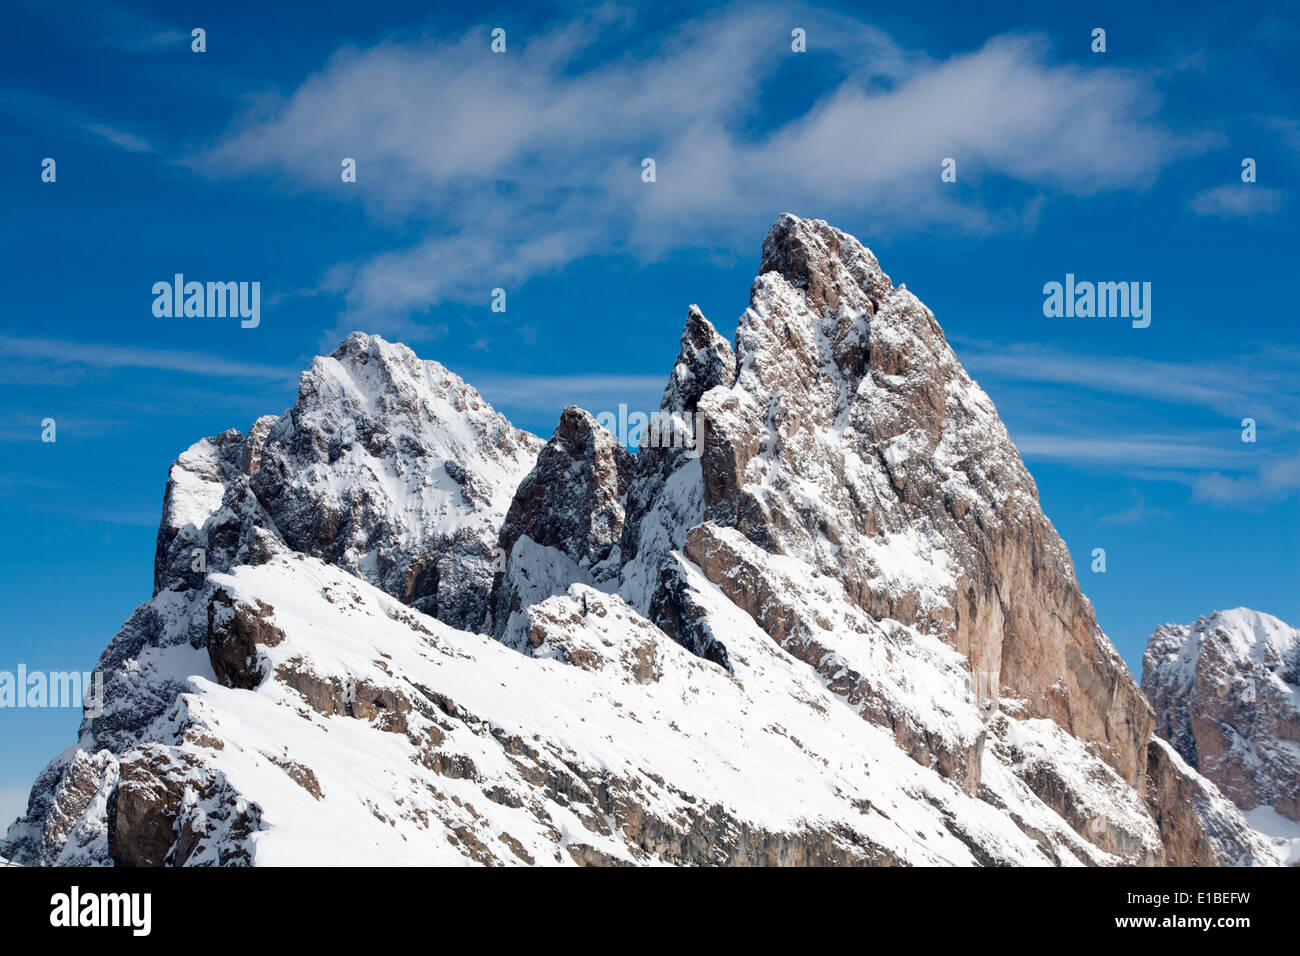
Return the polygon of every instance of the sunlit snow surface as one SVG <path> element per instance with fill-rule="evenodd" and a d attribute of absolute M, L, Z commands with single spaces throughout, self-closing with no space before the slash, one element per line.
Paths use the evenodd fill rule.
<path fill-rule="evenodd" d="M 1253 827 L 1276 845 L 1283 862 L 1289 866 L 1300 865 L 1300 823 L 1285 817 L 1272 808 L 1261 806 L 1249 811 L 1244 811 L 1244 816 Z"/>
<path fill-rule="evenodd" d="M 281 680 L 269 679 L 253 692 L 218 685 L 202 651 L 150 649 L 137 663 L 157 682 L 170 667 L 190 688 L 146 739 L 174 739 L 261 809 L 262 828 L 251 836 L 255 864 L 466 863 L 464 827 L 501 862 L 521 862 L 511 843 L 539 862 L 573 862 L 563 848 L 576 841 L 619 859 L 653 862 L 612 832 L 599 833 L 575 811 L 532 784 L 534 759 L 513 757 L 502 742 L 517 738 L 536 748 L 543 770 L 568 767 L 624 781 L 648 813 L 670 821 L 694 806 L 718 804 L 734 817 L 771 832 L 845 827 L 906 863 L 967 865 L 977 862 L 971 848 L 999 863 L 1043 864 L 1051 861 L 1011 815 L 1055 845 L 1059 862 L 1120 863 L 1081 839 L 990 751 L 984 762 L 984 787 L 1002 810 L 905 756 L 887 731 L 867 722 L 695 571 L 690 582 L 718 627 L 725 628 L 735 675 L 695 657 L 642 620 L 622 600 L 579 584 L 538 607 L 567 621 L 565 646 L 586 651 L 590 667 L 523 654 L 486 636 L 458 631 L 415 611 L 349 574 L 310 558 L 283 558 L 213 578 L 241 599 L 268 603 L 286 640 L 263 650 L 270 666 L 452 701 L 457 713 L 436 751 L 474 766 L 474 779 L 434 773 L 418 761 L 423 718 L 412 710 L 410 734 L 386 732 L 366 720 L 319 714 Z M 1051 759 L 1106 813 L 1151 841 L 1149 817 L 1115 802 L 1110 770 L 1050 721 L 1005 722 L 1011 724 L 1018 760 Z M 919 650 L 936 660 L 906 664 L 910 694 L 942 703 L 959 725 L 977 719 L 977 703 L 942 660 L 953 653 L 937 640 L 913 634 Z M 657 679 L 640 684 L 629 671 L 620 642 L 650 632 Z M 106 836 L 95 824 L 104 808 L 91 805 L 75 852 L 95 852 Z M 319 785 L 319 800 L 285 770 L 290 762 L 310 769 Z"/>
<path fill-rule="evenodd" d="M 848 822 L 915 862 L 972 862 L 968 850 L 944 828 L 941 813 L 918 796 L 930 793 L 983 828 L 1015 858 L 1034 859 L 1036 847 L 989 806 L 965 797 L 901 754 L 883 732 L 867 724 L 794 666 L 743 614 L 733 612 L 729 634 L 736 679 L 668 641 L 656 647 L 664 675 L 655 684 L 634 684 L 617 670 L 593 672 L 554 661 L 528 658 L 486 637 L 457 632 L 424 617 L 429 637 L 391 620 L 388 612 L 409 613 L 400 603 L 326 566 L 309 561 L 264 568 L 241 568 L 230 581 L 276 607 L 275 620 L 291 638 L 269 652 L 277 662 L 307 651 L 318 674 L 386 679 L 376 662 L 389 654 L 391 671 L 448 694 L 467 712 L 485 716 L 497 730 L 561 747 L 563 759 L 637 778 L 652 809 L 669 817 L 680 809 L 680 798 L 654 782 L 656 776 L 702 800 L 723 802 L 741 816 L 774 828 L 796 827 L 800 821 L 842 819 L 848 799 L 867 799 L 882 812 L 853 813 Z M 556 849 L 532 815 L 483 800 L 480 792 L 491 781 L 520 788 L 518 773 L 491 734 L 459 730 L 441 747 L 469 755 L 486 779 L 481 783 L 434 778 L 447 799 L 434 799 L 415 764 L 405 736 L 381 733 L 362 721 L 322 717 L 305 709 L 290 690 L 271 682 L 255 694 L 226 689 L 198 677 L 191 712 L 218 726 L 228 745 L 217 757 L 235 787 L 259 800 L 269 829 L 257 837 L 256 863 L 394 862 L 464 862 L 463 854 L 430 834 L 418 818 L 420 808 L 481 826 L 487 839 L 507 831 L 545 861 Z M 261 754 L 281 750 L 316 770 L 324 797 L 318 803 Z M 593 834 L 553 801 L 546 809 L 568 837 L 592 843 Z M 319 595 L 322 587 L 342 588 L 359 599 L 341 614 Z M 627 858 L 621 840 L 608 839 L 602 850 Z M 454 798 L 474 808 L 484 819 L 455 813 Z"/>

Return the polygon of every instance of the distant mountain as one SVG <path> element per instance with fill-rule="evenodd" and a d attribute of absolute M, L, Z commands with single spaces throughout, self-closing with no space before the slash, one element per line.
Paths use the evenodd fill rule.
<path fill-rule="evenodd" d="M 103 652 L 107 707 L 36 780 L 25 816 L 8 830 L 6 853 L 27 864 L 505 863 L 866 864 L 1271 864 L 1279 854 L 1189 762 L 1151 736 L 1157 719 L 1082 595 L 1067 550 L 1039 506 L 1036 488 L 989 399 L 962 369 L 929 309 L 884 273 L 869 249 L 823 222 L 783 215 L 772 228 L 733 344 L 692 307 L 653 429 L 634 456 L 586 410 L 567 408 L 548 443 L 515 429 L 456 375 L 378 337 L 355 334 L 305 373 L 293 409 L 194 445 L 171 467 L 158 543 L 155 589 Z"/>
<path fill-rule="evenodd" d="M 1300 821 L 1300 631 L 1269 615 L 1242 607 L 1210 614 L 1189 625 L 1165 625 L 1152 633 L 1143 661 L 1142 687 L 1156 709 L 1157 733 L 1169 741 L 1182 757 L 1245 811 L 1264 805 L 1293 821 Z"/>

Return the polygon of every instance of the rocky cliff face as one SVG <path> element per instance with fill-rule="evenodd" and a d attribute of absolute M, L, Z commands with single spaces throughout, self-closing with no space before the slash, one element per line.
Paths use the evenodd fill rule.
<path fill-rule="evenodd" d="M 733 347 L 692 307 L 654 426 L 633 456 L 583 409 L 567 408 L 547 443 L 515 430 L 455 375 L 375 336 L 354 335 L 305 373 L 291 411 L 194 445 L 173 465 L 159 535 L 155 590 L 104 651 L 108 709 L 36 780 L 28 810 L 0 851 L 27 863 L 205 864 L 343 862 L 810 864 L 1220 864 L 1276 862 L 1277 856 L 1215 787 L 1149 739 L 1154 717 L 1081 595 L 1066 549 L 1039 508 L 1034 485 L 988 399 L 963 372 L 930 311 L 885 275 L 868 249 L 824 223 L 783 216 L 773 228 Z"/>
<path fill-rule="evenodd" d="M 519 485 L 502 524 L 498 540 L 499 555 L 511 557 L 494 583 L 491 598 L 494 635 L 502 637 L 522 623 L 517 616 L 535 602 L 564 591 L 573 581 L 594 582 L 618 573 L 619 543 L 624 528 L 626 500 L 635 459 L 612 433 L 598 425 L 590 413 L 573 406 L 565 409 L 552 437 L 539 454 L 534 468 Z M 545 574 L 547 566 L 559 563 L 561 574 Z M 528 561 L 528 555 L 536 555 L 538 560 Z"/>
<path fill-rule="evenodd" d="M 932 313 L 903 287 L 895 288 L 868 249 L 825 224 L 785 216 L 765 240 L 760 274 L 737 332 L 737 381 L 702 398 L 706 422 L 705 515 L 737 529 L 764 550 L 799 556 L 813 567 L 842 581 L 851 600 L 874 617 L 900 621 L 941 636 L 962 654 L 991 692 L 1022 699 L 1032 715 L 1050 718 L 1075 736 L 1095 744 L 1127 781 L 1140 786 L 1153 717 L 1135 682 L 1097 625 L 1091 606 L 1079 589 L 1068 552 L 1038 505 L 1036 488 L 988 398 L 961 369 Z"/>
<path fill-rule="evenodd" d="M 1142 687 L 1156 708 L 1156 733 L 1168 741 L 1186 763 L 1217 785 L 1238 807 L 1247 810 L 1266 805 L 1292 820 L 1300 820 L 1300 632 L 1268 614 L 1242 608 L 1216 612 L 1189 625 L 1166 625 L 1153 632 L 1143 659 Z"/>
<path fill-rule="evenodd" d="M 1237 809 L 1211 782 L 1192 769 L 1166 741 L 1156 736 L 1148 747 L 1147 800 L 1150 811 L 1159 828 L 1167 864 L 1178 866 L 1248 865 L 1258 858 L 1259 834 L 1250 828 Z"/>

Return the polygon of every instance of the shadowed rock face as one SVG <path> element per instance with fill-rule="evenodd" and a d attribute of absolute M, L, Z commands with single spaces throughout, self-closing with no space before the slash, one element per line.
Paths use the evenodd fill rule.
<path fill-rule="evenodd" d="M 1300 819 L 1300 632 L 1270 615 L 1240 608 L 1214 613 L 1186 626 L 1169 624 L 1157 629 L 1149 640 L 1143 662 L 1142 687 L 1156 708 L 1158 734 L 1170 743 L 1180 756 L 1244 810 L 1267 805 L 1293 820 Z"/>
<path fill-rule="evenodd" d="M 527 535 L 540 546 L 557 548 L 586 570 L 598 569 L 616 551 L 624 526 L 624 500 L 631 478 L 634 458 L 611 432 L 599 425 L 589 413 L 573 405 L 565 409 L 549 442 L 538 455 L 536 466 L 520 483 L 506 515 L 498 543 L 507 554 L 521 535 Z"/>
<path fill-rule="evenodd" d="M 659 407 L 661 426 L 643 436 L 635 461 L 635 473 L 628 495 L 627 513 L 621 545 L 620 593 L 668 634 L 696 654 L 731 671 L 725 643 L 692 598 L 683 573 L 683 565 L 673 552 L 682 553 L 688 531 L 704 520 L 701 461 L 704 421 L 698 410 L 699 399 L 714 387 L 732 384 L 735 378 L 735 358 L 730 343 L 721 336 L 696 306 L 690 306 L 677 355 Z"/>
<path fill-rule="evenodd" d="M 201 591 L 207 574 L 265 558 L 285 548 L 326 559 L 376 584 L 399 599 L 458 627 L 476 629 L 485 625 L 498 533 L 515 490 L 534 463 L 542 440 L 512 426 L 471 387 L 436 362 L 419 360 L 407 347 L 355 332 L 330 356 L 317 358 L 301 377 L 297 401 L 284 415 L 260 417 L 245 437 L 234 429 L 194 444 L 170 469 L 155 558 L 155 590 Z"/>
<path fill-rule="evenodd" d="M 233 429 L 197 443 L 182 454 L 170 468 L 156 545 L 154 594 L 168 589 L 182 591 L 201 589 L 209 571 L 222 571 L 249 560 L 254 528 L 270 528 L 271 522 L 254 495 L 248 479 L 259 468 L 262 443 L 276 419 L 272 415 L 258 419 L 246 437 Z"/>
<path fill-rule="evenodd" d="M 520 482 L 501 529 L 497 553 L 508 560 L 494 583 L 491 599 L 493 634 L 504 636 L 512 614 L 554 593 L 561 593 L 574 581 L 605 579 L 619 570 L 618 546 L 624 529 L 626 499 L 635 461 L 618 439 L 584 410 L 572 405 L 565 409 L 550 440 L 538 455 L 535 468 Z M 547 562 L 557 564 L 562 572 L 533 581 L 528 575 Z M 524 551 L 514 553 L 521 538 L 525 539 Z M 548 550 L 559 554 L 548 558 Z"/>
<path fill-rule="evenodd" d="M 1148 749 L 1147 800 L 1153 817 L 1159 827 L 1167 864 L 1173 866 L 1236 866 L 1248 864 L 1259 837 L 1246 824 L 1228 799 L 1209 781 L 1191 769 L 1167 742 L 1157 737 L 1153 739 Z"/>
<path fill-rule="evenodd" d="M 658 569 L 662 566 L 670 549 L 664 546 L 681 547 L 682 522 L 699 523 L 697 514 L 650 515 L 657 508 L 672 507 L 663 494 L 664 487 L 672 476 L 699 456 L 702 450 L 694 447 L 699 435 L 697 411 L 700 398 L 714 387 L 731 384 L 735 378 L 735 358 L 731 347 L 696 306 L 690 306 L 679 349 L 658 409 L 666 424 L 644 436 L 635 459 L 635 473 L 628 496 L 627 514 L 620 549 L 624 566 L 638 558 L 644 530 L 651 533 L 651 553 L 642 559 L 642 566 Z M 652 535 L 657 523 L 663 531 L 678 531 L 677 535 Z"/>

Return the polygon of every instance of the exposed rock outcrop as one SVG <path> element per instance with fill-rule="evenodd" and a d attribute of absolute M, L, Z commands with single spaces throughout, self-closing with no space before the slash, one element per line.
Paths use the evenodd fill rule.
<path fill-rule="evenodd" d="M 620 562 L 619 543 L 623 533 L 626 500 L 635 460 L 615 435 L 599 425 L 589 413 L 573 405 L 565 409 L 550 439 L 538 455 L 535 467 L 520 483 L 504 519 L 497 547 L 508 562 L 493 584 L 493 632 L 501 637 L 507 629 L 511 614 L 554 593 L 563 593 L 572 581 L 601 580 L 617 574 Z M 529 573 L 537 565 L 512 553 L 522 537 L 527 550 L 552 548 L 564 573 L 547 577 Z M 527 598 L 521 603 L 520 589 Z"/>
<path fill-rule="evenodd" d="M 251 860 L 246 841 L 260 826 L 260 809 L 247 803 L 226 784 L 222 774 L 209 768 L 190 752 L 152 743 L 130 750 L 120 760 L 120 778 L 108 808 L 108 850 L 118 866 L 159 867 L 166 865 L 247 865 Z"/>
<path fill-rule="evenodd" d="M 623 500 L 626 495 L 634 461 L 615 435 L 600 426 L 590 414 L 573 405 L 565 409 L 551 439 L 539 454 L 534 469 L 521 481 L 506 515 L 499 539 L 501 549 L 508 553 L 520 536 L 527 535 L 542 546 L 556 548 L 588 571 L 600 567 L 616 549 L 622 533 L 624 517 Z"/>
<path fill-rule="evenodd" d="M 1148 776 L 1146 798 L 1159 829 L 1167 864 L 1173 866 L 1244 866 L 1272 862 L 1273 851 L 1265 839 L 1248 826 L 1234 807 L 1209 780 L 1192 770 L 1166 741 L 1156 736 L 1148 749 Z"/>
<path fill-rule="evenodd" d="M 253 559 L 254 529 L 271 529 L 273 525 L 253 494 L 247 478 L 260 460 L 260 447 L 275 418 L 268 416 L 259 419 L 247 438 L 234 429 L 196 443 L 179 456 L 169 471 L 156 547 L 154 594 L 168 589 L 178 591 L 201 590 L 209 571 L 222 571 Z"/>
<path fill-rule="evenodd" d="M 690 306 L 678 352 L 655 419 L 643 435 L 635 460 L 635 472 L 627 498 L 626 517 L 620 549 L 622 593 L 644 614 L 655 599 L 659 580 L 671 551 L 681 549 L 686 531 L 704 519 L 699 459 L 703 451 L 702 433 L 704 422 L 697 409 L 700 398 L 714 387 L 731 384 L 735 378 L 735 358 L 731 347 L 696 306 Z"/>
<path fill-rule="evenodd" d="M 260 648 L 278 645 L 284 638 L 283 631 L 273 623 L 273 609 L 263 602 L 254 605 L 240 604 L 224 589 L 217 588 L 208 605 L 208 634 L 207 647 L 212 668 L 218 680 L 227 686 L 251 690 L 255 688 L 269 675 L 261 660 Z"/>

